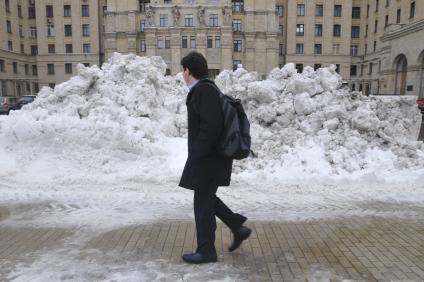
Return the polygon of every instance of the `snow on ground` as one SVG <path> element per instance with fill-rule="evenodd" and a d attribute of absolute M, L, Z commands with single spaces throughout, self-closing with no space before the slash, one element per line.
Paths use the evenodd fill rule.
<path fill-rule="evenodd" d="M 75 246 L 102 232 L 123 226 L 173 220 L 192 220 L 192 192 L 176 187 L 187 156 L 186 141 L 187 132 L 185 99 L 187 90 L 181 75 L 165 76 L 166 65 L 160 57 L 141 57 L 116 54 L 102 68 L 78 66 L 78 74 L 54 89 L 43 88 L 34 102 L 7 116 L 0 116 L 0 207 L 6 207 L 10 214 L 0 224 L 4 226 L 46 226 L 82 230 L 85 236 L 69 238 L 65 247 L 40 256 L 32 265 L 20 265 L 14 273 L 16 281 L 52 281 L 67 277 L 68 269 L 80 264 L 77 254 L 69 253 Z M 424 144 L 416 141 L 421 117 L 413 97 L 367 97 L 342 87 L 342 80 L 333 67 L 314 70 L 307 67 L 301 75 L 297 73 L 292 63 L 280 69 L 274 69 L 265 80 L 259 80 L 256 73 L 247 71 L 240 66 L 236 71 L 223 71 L 215 80 L 223 92 L 241 98 L 251 122 L 254 157 L 235 163 L 232 187 L 219 189 L 218 194 L 231 208 L 248 216 L 250 220 L 298 220 L 371 215 L 415 219 L 423 218 L 424 188 L 421 179 L 424 172 Z M 139 263 L 118 267 L 109 260 L 111 277 L 101 276 L 104 262 L 83 271 L 100 275 L 95 279 L 109 281 L 134 281 L 134 277 L 146 276 L 145 280 L 161 280 L 161 262 L 150 262 L 151 273 Z M 48 268 L 43 267 L 51 259 L 64 263 Z M 213 273 L 226 273 L 220 265 L 208 269 Z M 238 275 L 224 276 L 220 280 L 234 281 Z M 178 266 L 169 266 L 165 273 L 174 273 Z M 196 269 L 193 275 L 201 274 L 206 269 Z M 185 277 L 184 281 L 197 281 L 195 277 Z M 381 209 L 379 203 L 386 203 L 390 208 Z"/>
<path fill-rule="evenodd" d="M 5 182 L 75 184 L 101 180 L 108 183 L 133 182 L 175 183 L 180 176 L 186 156 L 186 110 L 184 101 L 187 91 L 181 76 L 164 76 L 166 65 L 160 57 L 142 58 L 132 55 L 115 54 L 102 68 L 78 66 L 78 75 L 52 89 L 44 87 L 35 102 L 8 116 L 0 116 L 0 147 L 2 158 L 0 162 L 0 178 Z M 297 74 L 293 64 L 288 64 L 283 69 L 274 69 L 266 80 L 260 81 L 255 73 L 249 73 L 241 67 L 235 71 L 223 71 L 215 80 L 224 92 L 242 99 L 252 123 L 253 149 L 258 157 L 236 163 L 234 180 L 265 183 L 296 183 L 300 180 L 313 182 L 360 181 L 383 183 L 419 183 L 419 177 L 424 171 L 424 143 L 416 141 L 420 116 L 413 97 L 366 97 L 341 87 L 341 78 L 332 67 L 315 71 L 307 67 L 302 74 Z"/>

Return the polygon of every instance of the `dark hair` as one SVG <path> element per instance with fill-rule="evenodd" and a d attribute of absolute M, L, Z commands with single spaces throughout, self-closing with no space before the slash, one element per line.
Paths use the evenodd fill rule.
<path fill-rule="evenodd" d="M 181 64 L 184 70 L 188 69 L 193 77 L 197 79 L 200 79 L 208 76 L 208 67 L 207 62 L 204 56 L 200 53 L 193 51 L 188 54 L 181 60 Z"/>

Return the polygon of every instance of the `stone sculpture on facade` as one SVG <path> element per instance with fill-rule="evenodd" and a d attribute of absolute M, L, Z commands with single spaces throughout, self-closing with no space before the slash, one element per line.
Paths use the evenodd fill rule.
<path fill-rule="evenodd" d="M 178 6 L 174 6 L 172 10 L 174 25 L 175 26 L 179 26 L 179 22 L 181 14 Z"/>
<path fill-rule="evenodd" d="M 154 26 L 154 16 L 155 12 L 154 7 L 150 6 L 149 5 L 146 9 L 146 14 L 147 22 L 148 26 Z"/>
<path fill-rule="evenodd" d="M 200 27 L 201 26 L 205 26 L 205 8 L 204 8 L 200 6 L 199 6 L 197 11 L 197 15 Z"/>
<path fill-rule="evenodd" d="M 224 25 L 228 25 L 230 24 L 230 20 L 232 15 L 232 9 L 231 11 L 230 7 L 227 6 L 222 8 L 223 19 L 224 21 Z"/>

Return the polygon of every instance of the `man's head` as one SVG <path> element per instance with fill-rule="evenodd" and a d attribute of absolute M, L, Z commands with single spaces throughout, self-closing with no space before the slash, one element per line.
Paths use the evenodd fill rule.
<path fill-rule="evenodd" d="M 200 53 L 193 51 L 186 55 L 181 61 L 181 65 L 183 68 L 183 76 L 186 83 L 189 84 L 194 80 L 196 79 L 197 80 L 206 77 L 208 74 L 208 69 L 207 62 L 203 55 Z"/>

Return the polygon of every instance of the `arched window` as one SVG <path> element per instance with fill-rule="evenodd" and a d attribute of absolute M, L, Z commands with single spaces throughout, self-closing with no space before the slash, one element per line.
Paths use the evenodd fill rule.
<path fill-rule="evenodd" d="M 402 55 L 397 56 L 394 63 L 395 65 L 396 72 L 395 89 L 395 94 L 400 95 L 405 95 L 406 93 L 407 70 L 408 65 L 407 60 L 405 55 L 401 54 Z"/>

